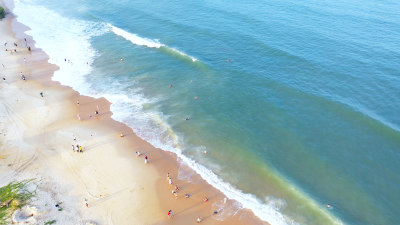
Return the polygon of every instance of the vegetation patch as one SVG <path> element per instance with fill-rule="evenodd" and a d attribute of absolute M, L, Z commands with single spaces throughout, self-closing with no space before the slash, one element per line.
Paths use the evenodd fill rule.
<path fill-rule="evenodd" d="M 14 211 L 23 207 L 28 203 L 31 198 L 35 196 L 36 190 L 32 191 L 28 191 L 28 187 L 32 180 L 24 180 L 19 182 L 12 182 L 7 185 L 0 188 L 0 225 L 4 225 L 9 224 L 9 219 L 14 212 Z"/>
<path fill-rule="evenodd" d="M 4 8 L 0 6 L 0 19 L 3 19 L 5 17 L 5 13 Z"/>
<path fill-rule="evenodd" d="M 43 224 L 45 225 L 50 225 L 56 223 L 56 220 L 50 220 L 52 221 L 48 221 Z"/>

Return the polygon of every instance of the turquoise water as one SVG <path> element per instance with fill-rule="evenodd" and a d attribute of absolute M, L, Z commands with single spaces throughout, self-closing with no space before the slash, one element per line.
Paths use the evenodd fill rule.
<path fill-rule="evenodd" d="M 291 1 L 159 1 L 155 2 L 143 1 L 46 1 L 17 1 L 15 11 L 21 21 L 32 28 L 31 34 L 37 42 L 61 68 L 55 78 L 86 94 L 106 97 L 113 102 L 114 118 L 127 123 L 143 138 L 158 147 L 177 153 L 208 181 L 272 224 L 341 224 L 398 224 L 400 211 L 397 205 L 400 201 L 400 163 L 400 3 L 396 1 Z M 72 59 L 74 66 L 62 65 L 64 58 Z M 329 203 L 333 206 L 329 210 L 324 206 Z M 42 15 L 33 18 L 28 15 Z"/>

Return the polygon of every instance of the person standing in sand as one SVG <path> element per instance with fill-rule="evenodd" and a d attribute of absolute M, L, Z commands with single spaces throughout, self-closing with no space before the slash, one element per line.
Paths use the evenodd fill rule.
<path fill-rule="evenodd" d="M 88 208 L 88 201 L 85 197 L 84 201 L 87 208 Z"/>
<path fill-rule="evenodd" d="M 169 210 L 167 216 L 168 214 L 168 218 L 171 218 L 172 216 L 172 210 Z"/>
<path fill-rule="evenodd" d="M 149 163 L 148 162 L 148 157 L 149 156 L 145 155 L 145 164 Z"/>
<path fill-rule="evenodd" d="M 178 195 L 176 191 L 172 190 L 171 193 L 176 197 L 174 198 L 178 198 Z"/>

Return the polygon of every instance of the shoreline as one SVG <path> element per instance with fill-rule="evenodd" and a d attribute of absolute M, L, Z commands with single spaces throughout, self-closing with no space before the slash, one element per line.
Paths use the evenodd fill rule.
<path fill-rule="evenodd" d="M 213 212 L 219 209 L 214 207 L 224 201 L 225 195 L 205 181 L 190 168 L 181 168 L 181 164 L 175 154 L 158 149 L 136 136 L 130 127 L 111 118 L 110 103 L 105 98 L 95 99 L 91 97 L 82 96 L 71 88 L 50 79 L 58 66 L 48 63 L 48 56 L 40 49 L 36 48 L 32 45 L 32 52 L 26 64 L 23 59 L 26 54 L 18 53 L 18 63 L 20 68 L 25 68 L 22 72 L 27 75 L 27 81 L 21 81 L 16 74 L 11 82 L 7 77 L 7 83 L 31 95 L 30 97 L 42 100 L 38 94 L 42 89 L 44 96 L 44 105 L 50 110 L 59 110 L 46 120 L 53 120 L 51 124 L 45 124 L 42 128 L 61 133 L 68 130 L 86 143 L 84 147 L 84 158 L 81 163 L 93 163 L 94 170 L 101 170 L 104 164 L 94 162 L 96 159 L 106 164 L 113 164 L 112 168 L 102 169 L 109 181 L 116 176 L 112 172 L 121 172 L 123 176 L 133 176 L 128 174 L 127 167 L 133 166 L 129 172 L 136 172 L 131 179 L 142 185 L 148 195 L 139 200 L 140 204 L 154 198 L 145 212 L 136 213 L 136 216 L 142 215 L 141 224 L 187 224 L 189 220 L 194 223 L 197 217 L 204 218 L 203 224 L 267 224 L 258 219 L 250 210 L 233 207 L 231 215 L 223 221 L 219 221 L 218 213 L 214 218 Z M 94 211 L 98 218 L 104 218 L 104 212 L 106 207 L 119 208 L 118 217 L 125 219 L 116 224 L 129 224 L 129 218 L 136 212 L 119 212 L 124 210 L 131 211 L 125 207 L 118 206 L 122 203 L 102 203 L 102 197 L 97 193 L 89 201 L 89 205 L 91 200 L 100 202 Z M 34 40 L 23 33 L 30 28 L 17 22 L 16 16 L 12 15 L 12 34 L 19 39 L 19 43 L 24 43 L 23 37 L 27 37 L 27 43 L 34 44 Z M 61 149 L 51 154 L 62 155 L 66 152 L 73 154 L 70 149 L 73 142 L 71 134 L 69 139 L 63 143 L 56 143 L 62 145 Z M 170 192 L 175 188 L 168 184 L 165 177 L 168 172 L 180 188 L 177 200 Z M 194 174 L 190 179 L 196 183 L 184 180 L 177 180 L 178 170 L 184 170 Z M 129 195 L 127 199 L 118 198 L 127 206 L 131 206 L 132 202 L 137 202 L 137 197 L 143 193 L 138 192 L 133 196 Z M 142 157 L 138 157 L 134 154 L 137 150 L 149 156 L 149 164 L 145 165 Z M 105 143 L 93 138 L 99 133 L 109 141 Z M 175 216 L 170 221 L 166 216 L 169 209 L 173 210 Z M 101 183 L 108 180 L 103 177 L 97 177 L 95 183 Z M 117 189 L 116 185 L 108 185 L 101 186 L 105 189 Z M 59 104 L 60 99 L 53 97 L 53 94 L 68 99 Z M 60 171 L 66 170 L 61 166 L 47 165 Z M 100 109 L 98 119 L 93 115 L 98 105 Z M 135 170 L 145 170 L 144 173 L 152 175 L 151 179 Z M 106 152 L 111 145 L 116 152 L 112 154 Z M 236 206 L 235 200 L 228 200 L 226 204 Z M 125 177 L 118 181 L 130 186 Z M 121 164 L 127 166 L 118 171 L 114 170 Z M 77 183 L 76 178 L 70 177 L 70 183 Z M 189 199 L 185 199 L 184 193 L 192 195 Z M 203 202 L 204 196 L 209 198 L 209 202 Z M 48 152 L 42 151 L 41 154 L 47 156 Z M 120 132 L 125 136 L 123 138 L 119 137 Z M 100 157 L 101 154 L 111 154 L 106 156 Z M 76 117 L 79 113 L 81 121 Z M 151 217 L 153 221 L 145 221 Z M 109 155 L 117 158 L 107 158 Z M 93 176 L 93 170 L 88 177 Z M 79 105 L 75 104 L 79 98 Z M 80 192 L 75 188 L 75 192 Z M 51 156 L 56 158 L 60 156 Z M 142 205 L 136 208 L 142 208 Z"/>

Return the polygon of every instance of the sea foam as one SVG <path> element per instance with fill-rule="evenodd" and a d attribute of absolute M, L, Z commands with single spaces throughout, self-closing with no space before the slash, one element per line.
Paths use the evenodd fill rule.
<path fill-rule="evenodd" d="M 53 79 L 59 81 L 64 85 L 71 86 L 82 94 L 97 97 L 104 97 L 112 102 L 111 109 L 114 113 L 112 118 L 130 125 L 140 137 L 150 142 L 153 146 L 176 153 L 181 161 L 196 172 L 210 184 L 224 193 L 230 199 L 235 200 L 240 204 L 236 208 L 244 207 L 250 209 L 261 219 L 275 225 L 294 224 L 292 220 L 283 215 L 275 202 L 270 200 L 263 202 L 251 194 L 244 193 L 230 184 L 224 181 L 209 169 L 183 154 L 181 149 L 179 136 L 173 132 L 171 127 L 166 121 L 166 116 L 157 111 L 149 112 L 143 112 L 143 105 L 157 101 L 157 99 L 148 99 L 138 92 L 127 95 L 119 93 L 115 88 L 110 88 L 108 93 L 99 93 L 95 91 L 95 87 L 91 88 L 91 84 L 85 80 L 92 70 L 91 64 L 97 53 L 90 44 L 90 38 L 102 34 L 110 30 L 135 44 L 153 48 L 160 48 L 165 47 L 184 56 L 189 56 L 194 62 L 198 60 L 175 49 L 166 46 L 156 41 L 140 37 L 108 24 L 108 25 L 64 17 L 44 7 L 16 0 L 14 12 L 18 15 L 18 20 L 31 28 L 26 34 L 33 35 L 37 47 L 42 48 L 50 57 L 50 62 L 59 66 L 60 70 L 55 72 Z M 38 15 L 33 18 L 29 15 Z"/>
<path fill-rule="evenodd" d="M 43 49 L 49 56 L 49 62 L 57 65 L 61 68 L 55 72 L 52 79 L 73 88 L 83 94 L 88 95 L 92 94 L 90 90 L 90 86 L 85 80 L 85 76 L 89 74 L 92 70 L 91 65 L 96 54 L 90 43 L 90 38 L 94 36 L 100 35 L 107 31 L 106 26 L 100 23 L 96 23 L 68 18 L 62 16 L 46 8 L 39 5 L 30 4 L 25 1 L 15 1 L 15 7 L 14 12 L 16 13 L 18 21 L 32 28 L 25 33 L 34 37 L 36 43 L 36 47 Z"/>
<path fill-rule="evenodd" d="M 114 26 L 110 24 L 108 24 L 108 25 L 113 33 L 124 38 L 129 41 L 133 44 L 141 46 L 143 46 L 151 48 L 165 48 L 165 50 L 176 53 L 184 57 L 188 57 L 189 58 L 194 62 L 198 61 L 199 60 L 194 57 L 189 55 L 177 49 L 173 48 L 170 47 L 161 43 L 157 40 L 152 39 L 144 38 L 132 33 L 126 31 L 120 28 Z"/>

